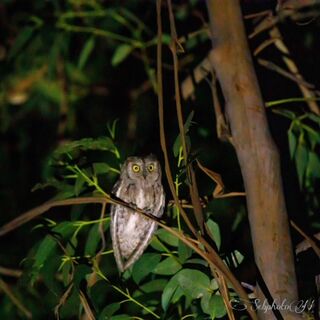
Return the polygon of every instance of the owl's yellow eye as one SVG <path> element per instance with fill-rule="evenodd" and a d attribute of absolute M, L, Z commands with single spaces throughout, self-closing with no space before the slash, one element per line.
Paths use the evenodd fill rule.
<path fill-rule="evenodd" d="M 149 172 L 150 172 L 154 171 L 155 167 L 153 164 L 149 164 L 147 168 Z"/>
<path fill-rule="evenodd" d="M 132 168 L 133 172 L 138 173 L 140 170 L 140 166 L 136 164 L 132 165 Z"/>

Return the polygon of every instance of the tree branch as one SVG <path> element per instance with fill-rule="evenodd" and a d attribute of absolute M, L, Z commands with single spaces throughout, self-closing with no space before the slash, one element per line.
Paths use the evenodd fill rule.
<path fill-rule="evenodd" d="M 235 0 L 224 1 L 214 0 L 207 0 L 213 49 L 210 58 L 215 70 L 223 92 L 226 103 L 225 109 L 230 126 L 234 145 L 240 164 L 246 190 L 249 219 L 256 263 L 269 290 L 276 303 L 289 302 L 294 302 L 298 297 L 289 227 L 282 187 L 280 170 L 279 155 L 269 132 L 264 106 L 251 58 L 244 29 L 239 1 Z M 260 309 L 259 314 L 259 319 L 275 319 L 272 310 L 265 313 Z M 284 319 L 301 319 L 299 315 L 283 311 Z M 264 302 L 264 294 L 258 287 L 258 298 Z"/>

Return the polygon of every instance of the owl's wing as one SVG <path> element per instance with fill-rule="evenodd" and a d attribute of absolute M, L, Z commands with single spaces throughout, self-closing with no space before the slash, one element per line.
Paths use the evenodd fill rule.
<path fill-rule="evenodd" d="M 150 228 L 149 228 L 147 233 L 139 244 L 139 245 L 130 257 L 125 263 L 123 266 L 123 270 L 125 270 L 129 268 L 131 266 L 138 260 L 145 250 L 151 240 L 153 235 L 157 228 L 157 223 L 153 222 L 150 222 Z"/>
<path fill-rule="evenodd" d="M 157 197 L 159 197 L 157 200 L 157 204 L 153 212 L 153 215 L 159 218 L 163 215 L 165 207 L 165 194 L 163 188 L 161 184 L 160 184 L 155 187 L 156 188 L 155 192 L 156 192 Z"/>
<path fill-rule="evenodd" d="M 118 220 L 117 222 L 118 215 L 116 214 L 116 210 L 118 211 L 124 209 L 120 206 L 112 205 L 111 208 L 111 214 L 110 212 L 111 218 L 110 228 L 112 241 L 114 255 L 116 263 L 120 272 L 124 272 L 124 267 L 120 251 L 120 248 L 117 237 L 117 232 Z"/>
<path fill-rule="evenodd" d="M 156 222 L 149 220 L 150 224 L 150 228 L 149 226 L 147 233 L 144 236 L 144 237 L 140 243 L 139 246 L 126 262 L 124 265 L 124 270 L 128 268 L 138 260 L 145 250 L 152 238 L 152 237 L 158 226 Z M 165 206 L 165 194 L 163 188 L 161 184 L 156 184 L 155 187 L 156 200 L 157 204 L 152 212 L 153 215 L 157 217 L 161 217 L 163 214 Z"/>
<path fill-rule="evenodd" d="M 118 220 L 117 222 L 118 214 L 117 216 L 116 211 L 118 212 L 123 210 L 123 207 L 118 205 L 111 205 L 111 210 L 110 215 L 111 219 L 110 228 L 111 235 L 114 254 L 117 266 L 120 272 L 123 272 L 124 268 L 120 252 L 120 249 L 117 237 L 117 232 Z M 119 179 L 115 184 L 112 189 L 111 193 L 115 195 L 117 195 L 117 193 L 120 187 L 121 183 L 121 179 Z"/>
<path fill-rule="evenodd" d="M 111 193 L 115 195 L 116 195 L 116 194 L 119 189 L 121 183 L 121 179 L 117 180 L 117 181 L 112 188 Z"/>

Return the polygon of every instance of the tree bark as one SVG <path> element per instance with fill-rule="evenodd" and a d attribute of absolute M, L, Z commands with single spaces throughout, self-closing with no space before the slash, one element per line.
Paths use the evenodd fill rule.
<path fill-rule="evenodd" d="M 253 66 L 243 23 L 240 5 L 238 0 L 207 0 L 213 49 L 209 57 L 221 85 L 226 104 L 225 108 L 231 131 L 233 143 L 240 163 L 247 197 L 247 206 L 256 263 L 274 301 L 279 307 L 282 303 L 288 306 L 298 298 L 293 254 L 290 236 L 288 220 L 282 187 L 279 154 L 273 141 L 269 130 L 263 101 Z M 283 319 L 301 319 L 292 307 L 292 312 L 280 310 Z M 259 319 L 276 319 L 272 311 L 258 310 Z M 258 285 L 257 294 L 261 304 L 266 299 Z"/>

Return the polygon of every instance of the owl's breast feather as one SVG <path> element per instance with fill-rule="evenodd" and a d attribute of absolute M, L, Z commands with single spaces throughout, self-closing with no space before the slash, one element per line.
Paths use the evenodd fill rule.
<path fill-rule="evenodd" d="M 124 226 L 124 233 L 129 234 L 127 235 L 132 235 L 132 232 L 135 230 L 137 222 L 139 222 L 139 214 L 137 213 L 131 213 L 129 216 L 126 226 Z"/>
<path fill-rule="evenodd" d="M 150 206 L 145 202 L 147 202 L 146 199 L 147 199 L 144 191 L 142 188 L 138 188 L 137 192 L 136 203 L 137 207 L 141 209 L 145 209 L 143 208 Z"/>

